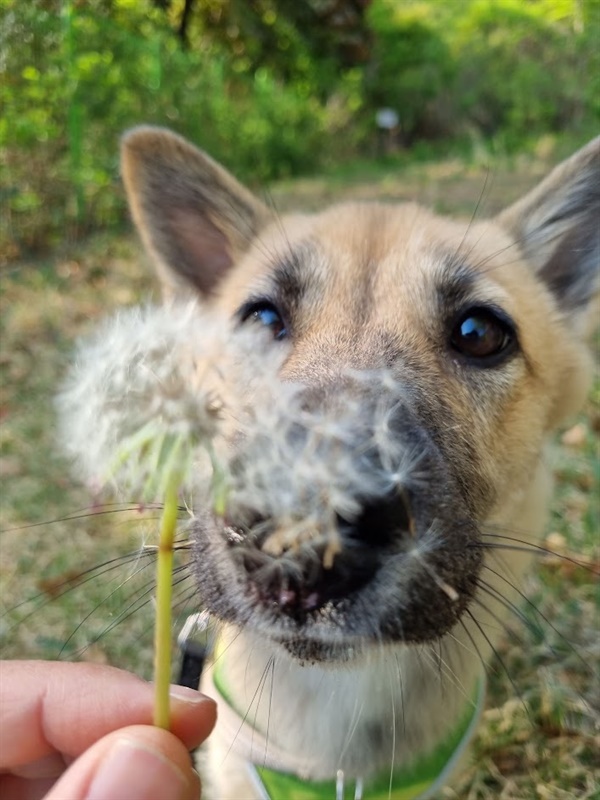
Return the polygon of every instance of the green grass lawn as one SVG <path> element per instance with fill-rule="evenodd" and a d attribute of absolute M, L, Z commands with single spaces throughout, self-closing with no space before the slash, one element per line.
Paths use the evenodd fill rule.
<path fill-rule="evenodd" d="M 154 541 L 155 510 L 94 506 L 89 494 L 74 481 L 55 441 L 53 399 L 74 340 L 110 311 L 156 293 L 155 284 L 133 238 L 98 236 L 46 260 L 15 265 L 2 276 L 0 362 L 3 375 L 0 405 L 0 476 L 2 480 L 0 536 L 0 644 L 3 657 L 80 658 L 124 666 L 151 677 L 152 556 L 140 554 L 140 544 Z M 600 383 L 596 387 L 584 412 L 555 444 L 557 490 L 545 546 L 586 564 L 583 568 L 552 554 L 543 555 L 526 588 L 528 598 L 504 639 L 500 661 L 490 667 L 487 711 L 475 748 L 475 763 L 456 792 L 448 790 L 442 797 L 464 800 L 564 800 L 600 798 L 598 720 L 600 658 L 598 576 L 600 511 L 600 467 L 597 448 L 600 425 Z M 316 208 L 339 198 L 418 199 L 443 211 L 469 216 L 481 198 L 479 214 L 492 214 L 535 183 L 548 167 L 545 160 L 529 156 L 490 168 L 456 159 L 397 167 L 363 166 L 357 172 L 271 187 L 270 198 L 277 208 Z M 193 606 L 190 584 L 178 586 L 179 611 Z M 81 571 L 105 563 L 74 589 Z"/>

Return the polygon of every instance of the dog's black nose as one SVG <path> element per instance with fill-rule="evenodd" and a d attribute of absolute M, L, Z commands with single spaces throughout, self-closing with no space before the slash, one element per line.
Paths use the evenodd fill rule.
<path fill-rule="evenodd" d="M 338 532 L 341 546 L 331 565 L 327 566 L 325 556 L 326 546 L 305 543 L 278 556 L 272 555 L 256 546 L 241 545 L 239 550 L 249 589 L 256 600 L 291 617 L 301 618 L 329 603 L 339 604 L 373 579 L 386 556 L 402 548 L 407 538 L 413 535 L 408 496 L 401 491 L 365 505 L 359 516 L 350 522 L 338 516 Z"/>
<path fill-rule="evenodd" d="M 408 535 L 412 535 L 413 526 L 408 492 L 400 489 L 392 492 L 381 499 L 365 504 L 359 517 L 353 523 L 345 523 L 340 519 L 340 526 L 343 537 L 349 541 L 355 541 L 364 545 L 368 548 L 378 547 L 384 548 L 394 544 Z"/>

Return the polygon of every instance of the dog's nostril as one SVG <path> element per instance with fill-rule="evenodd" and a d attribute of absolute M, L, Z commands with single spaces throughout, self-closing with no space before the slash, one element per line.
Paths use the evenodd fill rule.
<path fill-rule="evenodd" d="M 397 490 L 385 497 L 364 506 L 360 515 L 351 524 L 341 519 L 340 528 L 346 540 L 375 547 L 385 547 L 391 545 L 400 538 L 413 535 L 413 521 L 408 493 L 404 490 Z"/>

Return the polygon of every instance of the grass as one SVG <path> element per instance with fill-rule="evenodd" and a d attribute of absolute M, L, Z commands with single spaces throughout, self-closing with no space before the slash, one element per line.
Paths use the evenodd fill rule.
<path fill-rule="evenodd" d="M 134 303 L 156 291 L 149 268 L 141 267 L 137 245 L 128 237 L 97 236 L 46 261 L 17 264 L 3 274 L 1 299 L 0 364 L 3 375 L 0 408 L 0 475 L 2 479 L 0 551 L 0 644 L 3 657 L 86 659 L 123 666 L 150 678 L 152 666 L 152 553 L 140 554 L 140 541 L 156 542 L 157 510 L 138 508 L 135 503 L 108 507 L 92 506 L 90 496 L 73 480 L 56 444 L 52 401 L 74 340 L 117 306 Z M 475 747 L 475 761 L 457 790 L 443 793 L 439 800 L 563 800 L 599 798 L 598 695 L 600 648 L 598 641 L 598 585 L 590 571 L 548 554 L 540 562 L 526 589 L 529 600 L 504 639 L 500 658 L 490 669 L 487 710 Z M 457 156 L 439 162 L 360 165 L 352 172 L 271 187 L 270 200 L 281 210 L 298 204 L 313 209 L 337 199 L 419 199 L 442 211 L 470 215 L 481 196 L 480 214 L 492 214 L 532 185 L 547 170 L 547 159 L 535 155 L 498 162 L 492 171 L 474 159 L 466 163 Z M 600 388 L 597 384 L 585 410 L 555 447 L 557 490 L 548 531 L 547 547 L 597 567 L 600 520 L 600 468 L 597 445 L 600 426 Z M 189 583 L 176 586 L 177 612 L 182 617 L 193 604 Z M 90 573 L 78 588 L 74 588 L 81 570 L 110 562 Z M 79 509 L 81 518 L 68 520 Z M 111 560 L 130 552 L 116 564 Z"/>

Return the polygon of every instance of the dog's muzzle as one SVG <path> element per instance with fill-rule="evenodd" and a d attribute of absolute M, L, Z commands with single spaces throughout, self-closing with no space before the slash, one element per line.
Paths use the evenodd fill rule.
<path fill-rule="evenodd" d="M 364 491 L 359 480 L 353 480 L 353 513 L 332 515 L 330 536 L 283 539 L 284 545 L 275 552 L 269 545 L 282 520 L 264 513 L 264 507 L 242 509 L 242 523 L 234 514 L 221 521 L 208 514 L 200 515 L 193 526 L 194 553 L 202 600 L 215 616 L 251 627 L 282 643 L 293 653 L 312 658 L 370 641 L 426 642 L 444 634 L 456 623 L 476 591 L 481 549 L 473 546 L 478 537 L 477 525 L 469 517 L 464 499 L 439 449 L 407 408 L 398 406 L 390 433 L 395 442 L 383 456 L 367 442 L 352 442 L 352 451 L 363 461 Z M 312 514 L 310 480 L 303 487 L 306 519 Z M 333 481 L 343 482 L 344 476 L 337 463 L 332 466 Z M 282 483 L 284 493 L 294 490 L 285 486 L 285 474 L 274 473 L 274 480 Z M 331 538 L 339 544 L 331 558 Z M 318 486 L 312 495 L 316 505 L 320 496 Z M 318 458 L 320 449 L 311 449 Z M 289 470 L 294 469 L 292 454 Z"/>
<path fill-rule="evenodd" d="M 319 610 L 328 604 L 342 605 L 345 599 L 359 591 L 375 578 L 381 562 L 407 545 L 413 526 L 408 503 L 408 494 L 404 492 L 393 492 L 377 501 L 366 503 L 356 519 L 349 521 L 336 514 L 335 522 L 341 549 L 335 556 L 331 565 L 326 564 L 327 545 L 309 542 L 290 549 L 278 556 L 274 556 L 262 548 L 268 537 L 269 521 L 261 520 L 260 527 L 263 533 L 249 544 L 234 528 L 230 528 L 230 554 L 245 575 L 249 591 L 258 603 L 268 608 L 276 608 L 284 615 L 302 623 L 308 614 Z"/>

